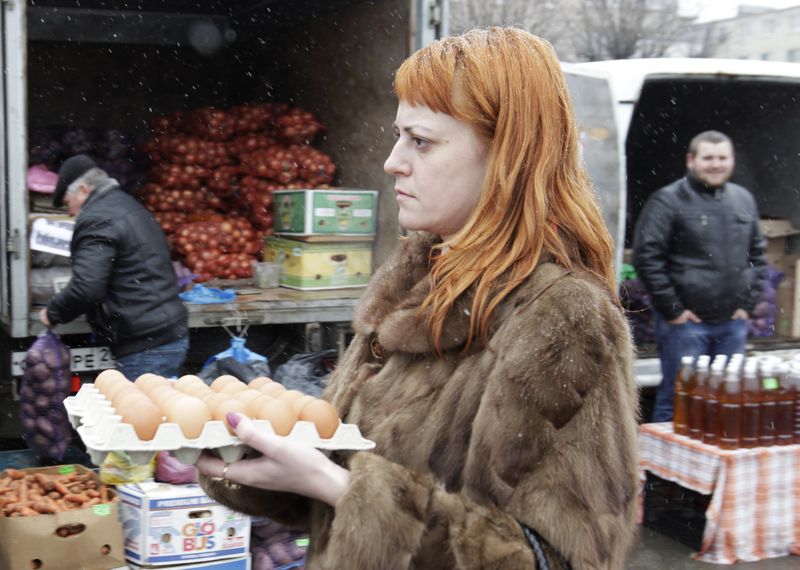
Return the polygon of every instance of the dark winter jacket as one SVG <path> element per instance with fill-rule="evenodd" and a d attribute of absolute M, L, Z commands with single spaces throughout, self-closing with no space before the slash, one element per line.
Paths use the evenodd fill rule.
<path fill-rule="evenodd" d="M 429 263 L 432 235 L 415 233 L 376 274 L 358 306 L 353 324 L 356 335 L 334 373 L 326 393 L 346 423 L 354 423 L 377 445 L 373 451 L 334 455 L 350 470 L 350 485 L 334 507 L 291 494 L 267 492 L 244 486 L 237 490 L 201 475 L 201 482 L 212 497 L 242 512 L 263 515 L 310 531 L 308 570 L 452 570 L 528 570 L 536 568 L 533 553 L 517 521 L 535 529 L 578 570 L 622 569 L 635 534 L 637 501 L 637 398 L 632 366 L 633 349 L 625 319 L 606 291 L 591 276 L 545 261 L 497 308 L 489 348 L 477 346 L 462 354 L 469 326 L 469 295 L 459 301 L 444 324 L 442 338 L 444 358 L 437 357 L 418 311 L 429 290 Z M 550 547 L 546 548 L 552 569 L 562 568 Z"/>
<path fill-rule="evenodd" d="M 181 300 L 165 237 L 160 227 L 149 212 L 134 198 L 122 190 L 113 180 L 90 192 L 77 218 L 71 243 L 72 277 L 68 285 L 49 302 L 47 309 L 48 318 L 52 324 L 68 323 L 83 313 L 102 341 L 108 343 L 114 356 L 119 357 L 175 341 L 188 335 L 187 312 Z"/>
<path fill-rule="evenodd" d="M 766 265 L 766 241 L 761 231 L 758 210 L 752 195 L 743 187 L 728 182 L 717 189 L 707 187 L 688 176 L 657 191 L 649 200 L 639 218 L 635 232 L 634 263 L 637 272 L 651 294 L 653 305 L 666 320 L 672 320 L 688 308 L 704 322 L 717 323 L 729 320 L 738 308 L 751 312 L 761 291 Z"/>

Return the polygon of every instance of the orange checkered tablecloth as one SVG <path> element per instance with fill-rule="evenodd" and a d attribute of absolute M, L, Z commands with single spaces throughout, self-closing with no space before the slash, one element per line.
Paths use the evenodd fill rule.
<path fill-rule="evenodd" d="M 700 493 L 712 496 L 705 514 L 706 520 L 700 552 L 694 555 L 699 560 L 730 565 L 739 561 L 754 561 L 793 554 L 800 555 L 800 445 L 780 446 L 733 450 L 724 450 L 674 433 L 672 423 L 641 424 L 639 433 L 640 475 L 643 482 L 646 471 Z"/>

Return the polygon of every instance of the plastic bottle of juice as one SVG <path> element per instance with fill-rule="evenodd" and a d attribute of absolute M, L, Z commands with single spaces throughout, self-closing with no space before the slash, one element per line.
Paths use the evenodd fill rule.
<path fill-rule="evenodd" d="M 791 445 L 794 440 L 794 409 L 795 405 L 792 387 L 792 380 L 789 374 L 789 365 L 786 363 L 781 363 L 776 369 L 776 373 L 778 380 L 778 385 L 776 397 L 775 419 L 776 433 L 776 445 Z"/>
<path fill-rule="evenodd" d="M 776 424 L 775 420 L 777 393 L 779 382 L 774 367 L 774 361 L 770 360 L 761 363 L 760 371 L 760 385 L 759 436 L 759 442 L 760 446 L 773 446 L 776 442 Z"/>
<path fill-rule="evenodd" d="M 702 355 L 698 357 L 695 375 L 695 385 L 694 389 L 691 393 L 689 403 L 689 437 L 698 440 L 702 440 L 702 435 L 704 430 L 705 408 L 705 398 L 709 373 L 710 356 Z"/>
<path fill-rule="evenodd" d="M 795 359 L 790 366 L 788 377 L 790 381 L 791 390 L 793 395 L 793 426 L 794 444 L 800 444 L 800 359 Z"/>
<path fill-rule="evenodd" d="M 705 413 L 704 428 L 702 437 L 702 441 L 710 445 L 719 445 L 720 422 L 718 393 L 720 389 L 721 383 L 724 382 L 725 366 L 725 359 L 715 358 L 712 364 L 707 384 L 705 403 Z"/>
<path fill-rule="evenodd" d="M 760 392 L 759 379 L 756 361 L 748 361 L 745 365 L 742 380 L 742 416 L 741 447 L 748 448 L 754 448 L 760 445 L 759 437 L 760 415 Z"/>
<path fill-rule="evenodd" d="M 695 386 L 694 372 L 693 367 L 693 356 L 683 356 L 681 360 L 681 368 L 678 373 L 675 382 L 674 416 L 673 421 L 674 432 L 678 434 L 686 436 L 689 432 L 688 418 L 690 395 Z"/>
<path fill-rule="evenodd" d="M 718 440 L 720 447 L 724 449 L 735 449 L 740 448 L 742 424 L 742 384 L 740 376 L 740 369 L 737 365 L 729 366 L 726 371 L 725 376 L 718 393 L 719 407 L 719 424 L 720 430 Z"/>

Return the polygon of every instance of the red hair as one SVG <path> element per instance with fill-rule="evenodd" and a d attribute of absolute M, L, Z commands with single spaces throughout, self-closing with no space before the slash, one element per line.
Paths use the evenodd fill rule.
<path fill-rule="evenodd" d="M 433 253 L 432 288 L 422 307 L 428 311 L 427 327 L 440 354 L 443 323 L 458 297 L 474 289 L 466 351 L 478 335 L 486 344 L 492 313 L 510 292 L 534 272 L 543 252 L 550 252 L 563 267 L 584 269 L 600 280 L 616 302 L 617 298 L 613 266 L 613 243 L 602 218 L 597 200 L 579 157 L 578 132 L 568 89 L 554 51 L 548 42 L 520 29 L 492 27 L 438 40 L 413 54 L 399 67 L 394 81 L 398 100 L 448 114 L 469 124 L 489 142 L 489 158 L 481 196 L 469 220 L 455 236 Z"/>

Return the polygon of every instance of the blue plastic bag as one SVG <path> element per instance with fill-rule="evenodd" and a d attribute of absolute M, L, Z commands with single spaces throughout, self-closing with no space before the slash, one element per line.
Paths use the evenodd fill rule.
<path fill-rule="evenodd" d="M 191 290 L 180 293 L 179 296 L 182 300 L 190 303 L 201 304 L 227 303 L 235 300 L 236 294 L 234 289 L 222 289 L 210 287 L 206 287 L 200 284 L 196 284 Z"/>

